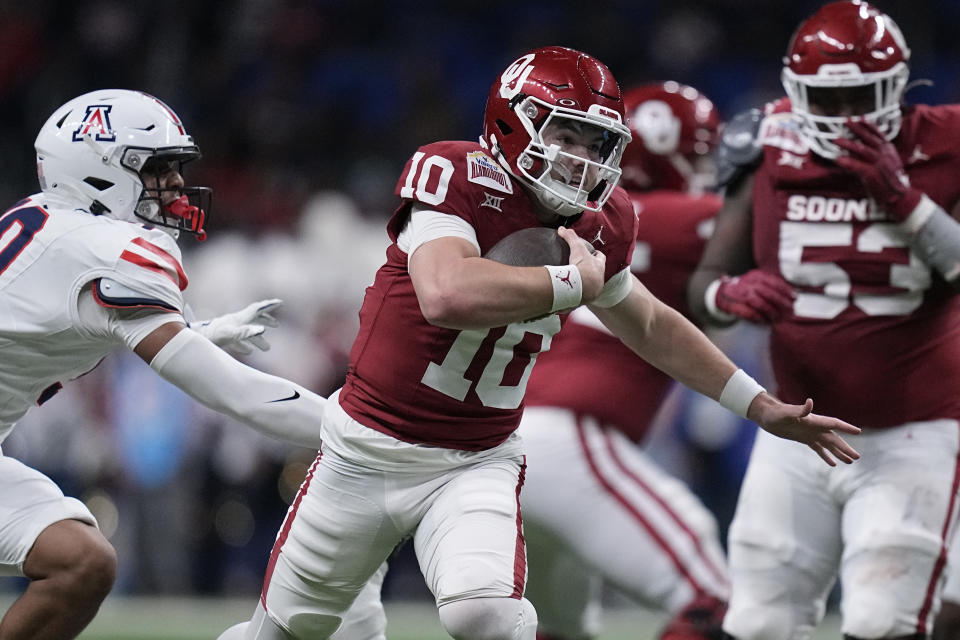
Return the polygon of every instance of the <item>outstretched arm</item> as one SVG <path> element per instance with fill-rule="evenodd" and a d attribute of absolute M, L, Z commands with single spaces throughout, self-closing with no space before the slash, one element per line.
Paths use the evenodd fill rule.
<path fill-rule="evenodd" d="M 812 400 L 802 405 L 785 404 L 770 394 L 743 372 L 698 329 L 678 312 L 661 302 L 634 278 L 633 289 L 623 301 L 608 309 L 590 307 L 600 320 L 629 347 L 641 357 L 688 387 L 718 401 L 727 408 L 752 420 L 774 435 L 804 443 L 816 452 L 827 464 L 836 465 L 835 459 L 848 463 L 858 458 L 857 452 L 844 441 L 837 432 L 859 433 L 859 428 L 837 419 L 812 413 Z"/>
<path fill-rule="evenodd" d="M 134 347 L 134 351 L 165 379 L 177 386 L 202 404 L 232 417 L 273 438 L 316 449 L 320 447 L 320 425 L 326 399 L 294 383 L 258 370 L 239 362 L 207 339 L 178 322 L 168 322 L 155 329 Z"/>

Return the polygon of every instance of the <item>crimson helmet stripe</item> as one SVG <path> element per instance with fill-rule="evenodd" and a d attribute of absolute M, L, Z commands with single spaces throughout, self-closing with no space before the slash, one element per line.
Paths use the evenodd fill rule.
<path fill-rule="evenodd" d="M 175 112 L 161 100 L 152 95 L 141 92 L 144 95 L 150 98 L 160 105 L 168 114 L 178 129 L 178 132 L 182 135 L 186 135 L 186 132 L 181 121 Z"/>

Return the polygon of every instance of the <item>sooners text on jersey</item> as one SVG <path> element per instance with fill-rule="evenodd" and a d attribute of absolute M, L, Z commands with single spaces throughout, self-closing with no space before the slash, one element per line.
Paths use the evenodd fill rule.
<path fill-rule="evenodd" d="M 433 210 L 460 217 L 474 227 L 482 253 L 513 231 L 540 225 L 524 190 L 475 142 L 440 142 L 421 147 L 407 163 L 396 188 L 402 203 L 387 226 L 393 244 L 387 249 L 387 259 L 366 294 L 360 313 L 360 329 L 351 351 L 347 379 L 339 400 L 346 412 L 359 422 L 404 441 L 468 450 L 483 450 L 503 442 L 519 423 L 527 381 L 539 353 L 547 350 L 562 324 L 558 315 L 486 330 L 454 330 L 431 325 L 424 320 L 407 269 L 407 256 L 395 243 L 414 202 Z M 606 254 L 607 279 L 630 264 L 636 219 L 625 192 L 618 190 L 601 212 L 586 212 L 570 226 L 584 239 L 602 239 L 594 245 Z"/>
<path fill-rule="evenodd" d="M 941 279 L 909 249 L 905 233 L 871 200 L 857 178 L 809 152 L 796 133 L 796 125 L 784 100 L 770 107 L 760 131 L 764 154 L 753 185 L 753 250 L 758 267 L 781 275 L 799 291 L 791 316 L 772 326 L 771 355 L 779 392 L 785 401 L 799 403 L 807 397 L 816 398 L 818 412 L 837 416 L 861 427 L 884 427 L 933 418 L 960 418 L 960 396 L 952 391 L 960 382 L 960 298 L 952 296 Z M 912 183 L 950 213 L 960 198 L 960 148 L 953 142 L 960 133 L 960 106 L 919 106 L 906 108 L 901 131 L 894 142 Z"/>

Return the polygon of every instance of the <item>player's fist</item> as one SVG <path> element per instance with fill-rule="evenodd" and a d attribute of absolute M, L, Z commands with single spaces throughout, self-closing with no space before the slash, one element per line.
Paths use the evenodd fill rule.
<path fill-rule="evenodd" d="M 272 313 L 283 303 L 278 298 L 255 302 L 236 312 L 230 313 L 205 321 L 191 323 L 190 328 L 204 336 L 223 349 L 235 355 L 247 355 L 253 352 L 253 346 L 263 351 L 269 350 L 270 346 L 264 336 L 267 327 L 276 327 L 279 323 Z"/>
<path fill-rule="evenodd" d="M 864 185 L 871 198 L 898 223 L 904 221 L 920 202 L 923 193 L 911 186 L 900 157 L 896 149 L 873 124 L 862 120 L 850 119 L 847 124 L 848 128 L 858 139 L 837 138 L 834 142 L 848 153 L 835 159 L 837 165 L 857 175 Z"/>
<path fill-rule="evenodd" d="M 716 291 L 715 304 L 718 310 L 756 323 L 771 323 L 779 321 L 784 315 L 792 309 L 795 293 L 792 287 L 781 277 L 758 269 L 754 269 L 738 276 L 722 276 Z"/>

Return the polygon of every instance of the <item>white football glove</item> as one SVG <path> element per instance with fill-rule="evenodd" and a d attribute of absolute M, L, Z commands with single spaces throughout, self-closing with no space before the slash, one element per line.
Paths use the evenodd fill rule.
<path fill-rule="evenodd" d="M 271 348 L 263 335 L 268 327 L 276 327 L 280 323 L 270 314 L 282 304 L 281 299 L 269 299 L 255 302 L 238 311 L 222 315 L 209 320 L 190 323 L 190 328 L 223 349 L 235 355 L 247 355 L 253 352 L 253 346 L 265 352 Z"/>

